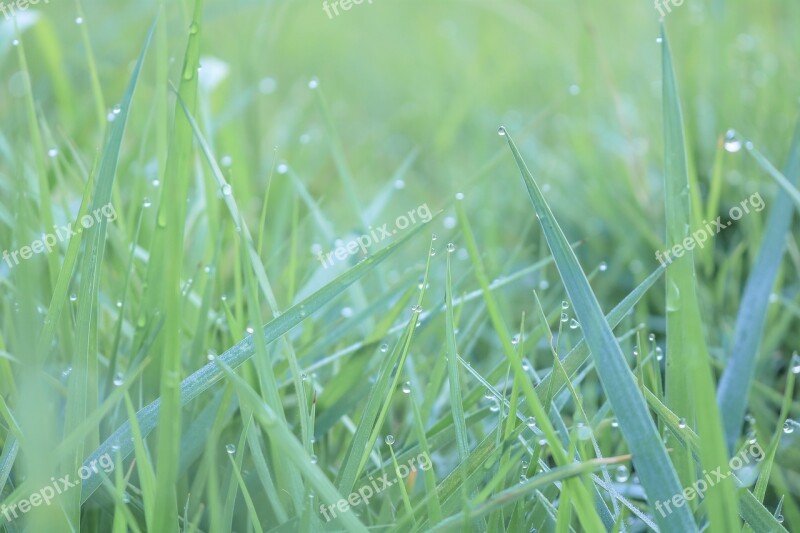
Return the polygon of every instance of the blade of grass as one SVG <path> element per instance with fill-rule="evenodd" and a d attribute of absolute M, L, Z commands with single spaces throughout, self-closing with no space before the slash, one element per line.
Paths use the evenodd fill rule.
<path fill-rule="evenodd" d="M 671 465 L 664 445 L 652 420 L 619 345 L 582 270 L 576 257 L 540 190 L 512 139 L 504 128 L 499 131 L 506 136 L 509 145 L 519 168 L 569 297 L 572 302 L 587 344 L 590 349 L 599 378 L 617 416 L 623 436 L 631 449 L 636 467 L 650 503 L 669 500 L 682 491 L 677 475 Z M 689 532 L 698 530 L 687 507 L 681 507 L 668 516 L 654 515 L 662 531 Z"/>
<path fill-rule="evenodd" d="M 791 197 L 778 194 L 764 230 L 762 243 L 753 267 L 748 277 L 738 312 L 728 361 L 720 377 L 717 398 L 723 417 L 728 447 L 732 449 L 741 432 L 741 426 L 746 412 L 749 393 L 754 379 L 758 350 L 763 337 L 770 295 L 775 282 L 786 245 L 786 236 L 789 232 L 794 210 Z M 784 174 L 796 184 L 800 179 L 800 120 L 798 122 Z"/>

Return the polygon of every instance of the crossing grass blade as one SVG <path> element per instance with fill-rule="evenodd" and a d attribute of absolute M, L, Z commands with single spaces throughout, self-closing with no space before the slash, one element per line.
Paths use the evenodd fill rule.
<path fill-rule="evenodd" d="M 620 429 L 634 456 L 633 461 L 651 505 L 658 501 L 666 501 L 682 491 L 676 472 L 672 467 L 664 445 L 649 414 L 644 400 L 637 386 L 619 345 L 581 268 L 577 258 L 511 137 L 503 127 L 500 132 L 505 135 L 522 176 L 567 293 L 573 305 L 585 339 L 592 355 L 597 373 L 619 422 Z M 662 531 L 689 532 L 698 530 L 689 510 L 685 506 L 664 517 L 656 513 L 655 518 Z"/>

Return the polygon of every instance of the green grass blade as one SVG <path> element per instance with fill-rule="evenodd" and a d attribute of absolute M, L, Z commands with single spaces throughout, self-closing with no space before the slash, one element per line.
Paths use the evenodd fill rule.
<path fill-rule="evenodd" d="M 665 447 L 652 420 L 618 343 L 581 268 L 575 255 L 551 211 L 544 197 L 511 138 L 505 130 L 500 131 L 506 135 L 510 147 L 519 168 L 560 274 L 573 305 L 587 343 L 591 352 L 599 378 L 618 418 L 621 430 L 634 456 L 634 462 L 650 502 L 666 501 L 682 491 L 676 474 L 670 463 Z M 656 520 L 662 531 L 686 532 L 698 530 L 687 507 L 682 507 L 666 517 L 655 514 Z"/>
<path fill-rule="evenodd" d="M 715 399 L 716 393 L 702 326 L 703 322 L 698 299 L 692 248 L 684 245 L 687 249 L 682 257 L 674 258 L 667 271 L 667 336 L 666 403 L 678 415 L 685 418 L 690 426 L 695 422 L 700 436 L 700 455 L 703 468 L 709 471 L 725 466 L 728 459 L 720 415 Z M 678 89 L 666 32 L 662 24 L 664 137 L 665 149 L 665 209 L 667 233 L 666 243 L 669 247 L 691 239 L 688 234 L 691 227 L 691 195 L 685 193 L 690 190 L 685 146 L 683 121 Z M 708 489 L 705 500 L 711 532 L 725 532 L 739 530 L 740 524 L 737 515 L 737 503 L 732 479 L 726 479 Z M 687 449 L 680 448 L 673 456 L 682 483 L 687 486 L 695 481 L 695 466 Z"/>
<path fill-rule="evenodd" d="M 770 295 L 775 282 L 786 245 L 786 236 L 790 229 L 794 210 L 791 198 L 785 195 L 777 195 L 764 230 L 762 243 L 752 270 L 747 280 L 737 316 L 730 353 L 730 357 L 720 378 L 717 399 L 723 417 L 728 447 L 732 449 L 741 432 L 741 427 L 747 407 L 748 396 L 754 379 L 757 356 L 764 332 Z M 800 122 L 798 122 L 785 171 L 785 176 L 796 184 L 800 181 Z"/>

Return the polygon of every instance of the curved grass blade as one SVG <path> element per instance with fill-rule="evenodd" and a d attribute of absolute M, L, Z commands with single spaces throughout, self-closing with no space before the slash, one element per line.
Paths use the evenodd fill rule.
<path fill-rule="evenodd" d="M 603 316 L 600 306 L 576 257 L 545 199 L 513 141 L 503 127 L 499 132 L 505 135 L 523 178 L 568 295 L 572 302 L 587 343 L 591 352 L 599 378 L 619 421 L 620 429 L 634 456 L 633 460 L 650 502 L 665 501 L 682 492 L 677 475 L 669 460 L 666 449 L 648 412 L 647 407 L 609 325 Z M 690 532 L 697 531 L 697 527 L 689 510 L 685 506 L 666 516 L 654 515 L 661 531 Z"/>

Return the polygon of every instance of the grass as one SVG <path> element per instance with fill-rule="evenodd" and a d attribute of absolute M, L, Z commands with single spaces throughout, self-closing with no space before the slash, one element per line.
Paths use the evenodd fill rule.
<path fill-rule="evenodd" d="M 792 531 L 800 528 L 800 467 L 797 393 L 800 248 L 797 241 L 798 165 L 796 21 L 800 7 L 776 1 L 739 6 L 713 0 L 675 6 L 660 26 L 653 6 L 585 3 L 360 3 L 330 19 L 317 3 L 195 2 L 39 4 L 0 21 L 0 69 L 6 90 L 0 108 L 0 242 L 9 255 L 60 229 L 51 251 L 0 259 L 0 531 L 162 532 L 471 531 Z M 669 263 L 659 264 L 654 251 L 671 248 L 758 191 L 765 204 Z M 369 234 L 371 246 L 336 256 L 336 249 Z M 403 226 L 399 218 L 424 206 L 431 215 Z M 674 503 L 705 480 L 704 498 Z M 60 238 L 66 224 L 82 231 Z"/>

